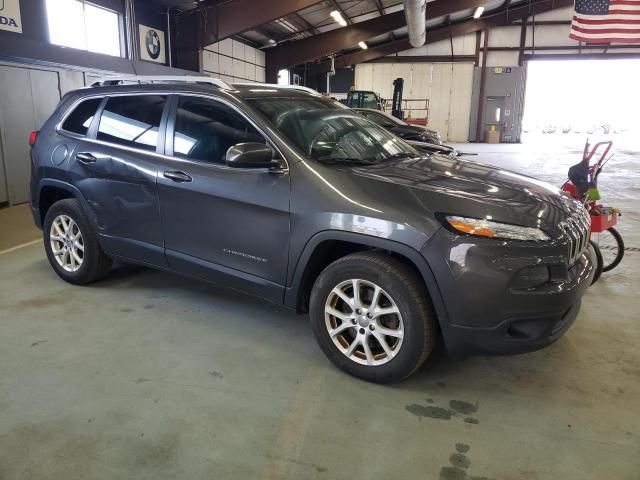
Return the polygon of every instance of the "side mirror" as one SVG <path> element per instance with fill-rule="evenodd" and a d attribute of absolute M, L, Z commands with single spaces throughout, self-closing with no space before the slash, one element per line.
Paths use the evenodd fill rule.
<path fill-rule="evenodd" d="M 238 168 L 268 168 L 274 166 L 273 157 L 273 151 L 267 144 L 253 142 L 235 144 L 229 148 L 226 153 L 225 159 L 228 166 Z"/>

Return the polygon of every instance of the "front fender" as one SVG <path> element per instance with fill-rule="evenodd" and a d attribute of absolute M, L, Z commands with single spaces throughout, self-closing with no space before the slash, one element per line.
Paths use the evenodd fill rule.
<path fill-rule="evenodd" d="M 428 263 L 419 251 L 401 243 L 392 240 L 350 232 L 330 230 L 326 230 L 318 233 L 309 239 L 304 247 L 294 268 L 291 282 L 285 290 L 284 304 L 291 308 L 297 308 L 300 291 L 302 287 L 305 272 L 308 264 L 318 246 L 325 241 L 342 241 L 357 244 L 365 247 L 389 251 L 402 256 L 411 261 L 421 275 L 429 294 L 440 325 L 448 319 L 447 311 L 434 275 Z"/>

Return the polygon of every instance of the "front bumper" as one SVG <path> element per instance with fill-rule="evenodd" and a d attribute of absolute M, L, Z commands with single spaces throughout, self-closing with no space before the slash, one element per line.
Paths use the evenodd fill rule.
<path fill-rule="evenodd" d="M 589 286 L 596 269 L 589 249 L 585 249 L 572 266 L 566 264 L 566 244 L 539 244 L 527 242 L 500 241 L 459 236 L 442 229 L 422 251 L 432 269 L 446 309 L 446 318 L 439 318 L 443 337 L 448 352 L 455 357 L 490 354 L 515 354 L 537 350 L 554 342 L 568 330 L 578 315 L 582 297 Z M 522 288 L 520 274 L 530 267 L 547 268 L 549 273 L 548 281 Z"/>

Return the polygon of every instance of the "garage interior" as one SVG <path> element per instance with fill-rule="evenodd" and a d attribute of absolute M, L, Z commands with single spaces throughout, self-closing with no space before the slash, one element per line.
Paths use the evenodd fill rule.
<path fill-rule="evenodd" d="M 302 479 L 398 478 L 403 479 L 640 479 L 640 327 L 637 288 L 640 284 L 640 142 L 638 133 L 640 33 L 626 43 L 590 44 L 569 39 L 574 0 L 430 0 L 425 7 L 426 41 L 416 48 L 409 41 L 405 6 L 398 0 L 203 0 L 5 0 L 0 2 L 0 361 L 0 479 L 227 478 Z M 625 241 L 624 261 L 587 290 L 576 324 L 550 347 L 523 355 L 453 359 L 441 346 L 413 376 L 399 383 L 379 385 L 352 378 L 334 367 L 315 344 L 307 316 L 224 287 L 134 265 L 116 264 L 106 280 L 81 288 L 61 281 L 50 267 L 29 207 L 30 132 L 39 130 L 65 93 L 112 75 L 208 75 L 232 83 L 251 82 L 306 86 L 343 101 L 352 89 L 376 92 L 390 113 L 395 78 L 404 79 L 402 108 L 405 120 L 437 130 L 446 144 L 470 155 L 466 158 L 531 176 L 559 187 L 567 178 L 567 170 L 581 159 L 585 141 L 613 141 L 613 151 L 598 184 L 603 203 L 623 212 L 616 227 Z"/>

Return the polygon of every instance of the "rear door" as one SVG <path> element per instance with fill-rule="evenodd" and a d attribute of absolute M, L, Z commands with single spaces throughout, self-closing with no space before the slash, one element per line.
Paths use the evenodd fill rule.
<path fill-rule="evenodd" d="M 166 266 L 164 254 L 156 182 L 157 164 L 161 148 L 160 127 L 167 96 L 155 94 L 137 94 L 112 96 L 103 100 L 98 112 L 98 118 L 91 126 L 86 137 L 80 139 L 71 155 L 70 162 L 71 181 L 79 188 L 93 212 L 103 248 L 109 253 L 158 266 Z"/>
<path fill-rule="evenodd" d="M 286 277 L 289 239 L 289 174 L 287 169 L 276 172 L 263 168 L 230 168 L 225 163 L 225 153 L 230 146 L 245 142 L 267 142 L 264 135 L 237 109 L 224 101 L 198 96 L 180 96 L 173 99 L 172 118 L 167 127 L 167 154 L 158 171 L 158 189 L 166 252 L 171 267 L 180 272 L 201 277 L 245 290 L 281 302 Z"/>

